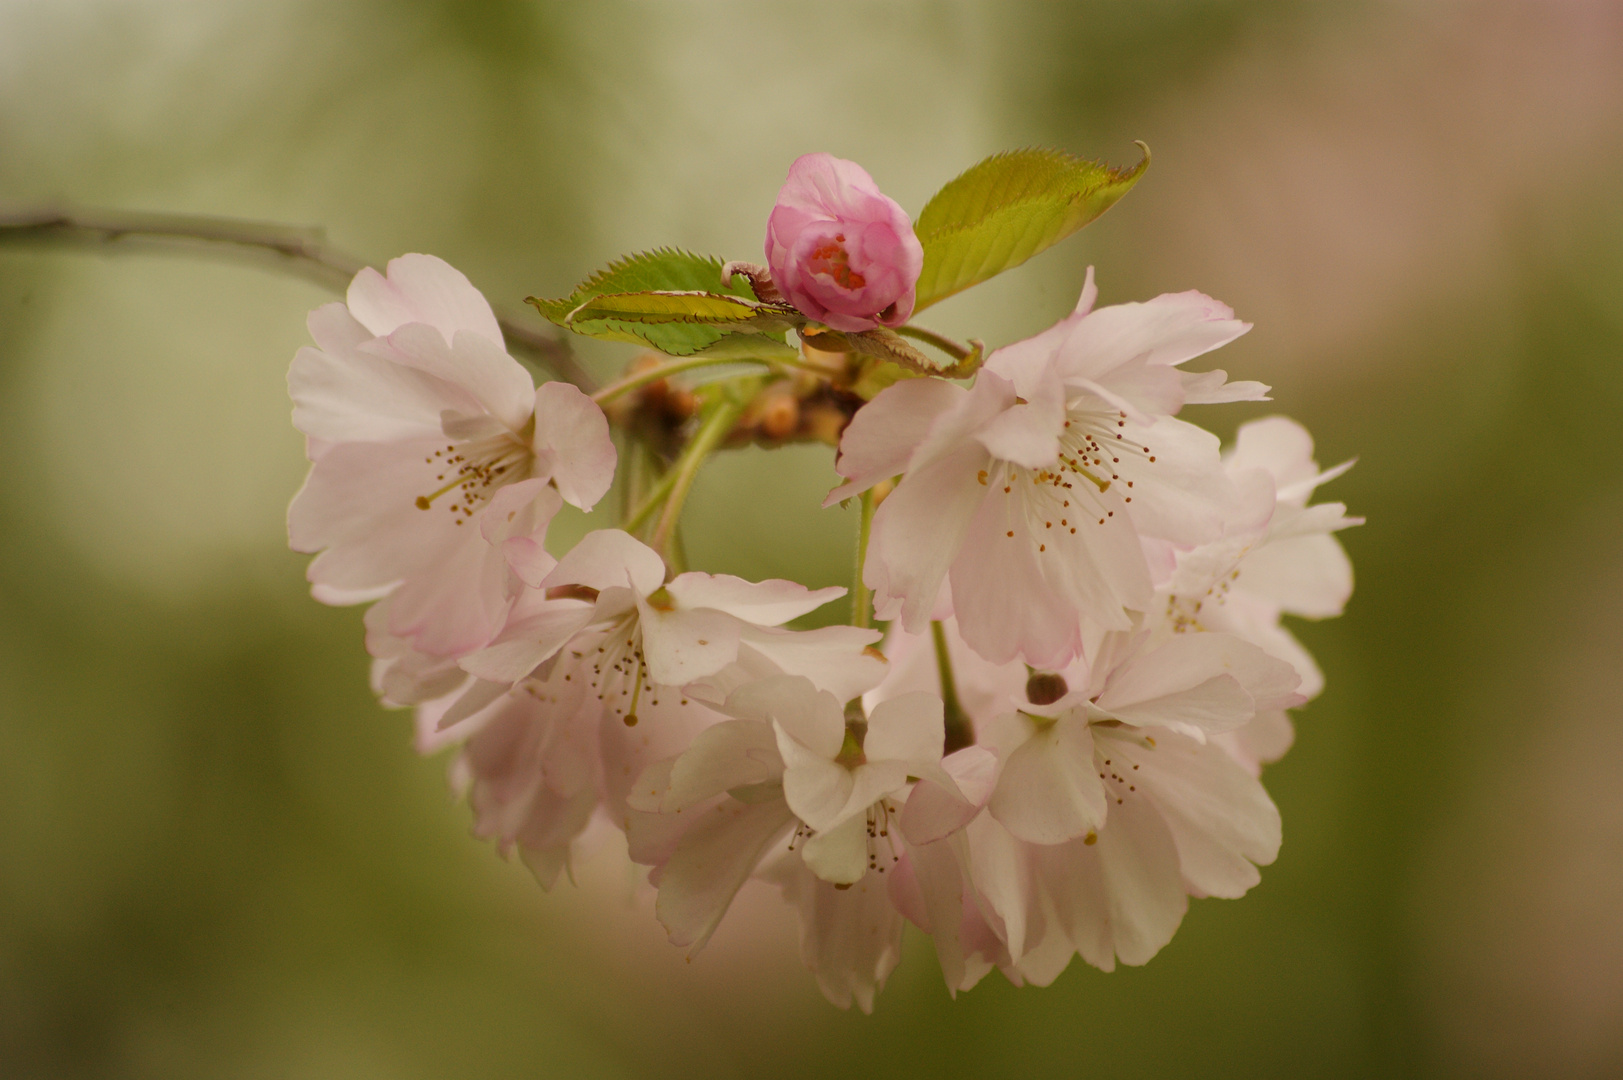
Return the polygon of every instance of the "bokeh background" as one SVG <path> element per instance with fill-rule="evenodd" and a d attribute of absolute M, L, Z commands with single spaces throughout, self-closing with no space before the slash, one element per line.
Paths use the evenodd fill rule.
<path fill-rule="evenodd" d="M 792 157 L 817 149 L 859 160 L 909 210 L 982 155 L 1034 143 L 1129 163 L 1144 138 L 1156 162 L 1132 196 L 1078 237 L 929 315 L 937 329 L 998 343 L 1028 335 L 1068 311 L 1092 262 L 1106 303 L 1199 287 L 1257 324 L 1218 363 L 1275 387 L 1276 405 L 1207 410 L 1217 431 L 1276 408 L 1310 425 L 1323 463 L 1360 462 L 1328 491 L 1370 522 L 1343 535 L 1360 580 L 1344 619 L 1297 628 L 1329 674 L 1329 691 L 1300 714 L 1297 747 L 1265 777 L 1286 821 L 1283 853 L 1243 901 L 1195 901 L 1179 935 L 1146 967 L 1104 975 L 1077 962 L 1051 988 L 1015 990 L 996 975 L 954 1002 L 917 934 L 872 1017 L 831 1009 L 799 966 L 791 914 L 765 889 L 749 897 L 694 963 L 668 947 L 623 856 L 608 848 L 549 896 L 471 837 L 438 761 L 412 755 L 409 717 L 370 700 L 358 612 L 315 605 L 283 532 L 283 512 L 305 469 L 282 380 L 321 288 L 250 266 L 179 257 L 0 246 L 0 1076 L 157 1078 L 937 1076 L 1032 1077 L 1623 1076 L 1623 30 L 1617 3 L 841 2 L 10 0 L 0 4 L 0 209 L 65 203 L 323 224 L 336 244 L 378 261 L 409 250 L 441 254 L 511 311 L 526 294 L 558 295 L 613 255 L 662 244 L 757 259 L 767 211 Z M 832 479 L 827 449 L 730 454 L 702 476 L 686 541 L 697 568 L 828 584 L 848 579 L 852 519 L 815 508 Z M 630 352 L 602 345 L 581 355 L 606 375 Z"/>

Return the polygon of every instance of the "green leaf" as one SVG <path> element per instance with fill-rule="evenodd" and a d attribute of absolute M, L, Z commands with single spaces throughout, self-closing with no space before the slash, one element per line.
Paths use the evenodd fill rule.
<path fill-rule="evenodd" d="M 565 317 L 566 326 L 581 321 L 592 322 L 612 319 L 643 324 L 700 323 L 726 330 L 730 325 L 741 329 L 782 331 L 802 321 L 794 310 L 783 305 L 766 305 L 742 297 L 697 291 L 646 291 L 602 294 L 589 299 Z"/>
<path fill-rule="evenodd" d="M 1022 263 L 1093 221 L 1131 189 L 1150 164 L 1148 147 L 1139 143 L 1145 155 L 1132 169 L 1118 169 L 1053 150 L 1029 149 L 997 155 L 982 161 L 946 185 L 925 205 L 914 227 L 924 249 L 923 269 L 917 286 L 915 312 Z"/>
<path fill-rule="evenodd" d="M 552 322 L 588 336 L 652 347 L 673 356 L 687 356 L 710 348 L 727 336 L 728 331 L 699 321 L 637 319 L 635 311 L 582 309 L 589 301 L 596 305 L 603 297 L 655 293 L 705 293 L 724 301 L 729 296 L 755 301 L 744 277 L 734 279 L 745 283 L 742 287 L 721 281 L 722 260 L 671 249 L 660 249 L 627 257 L 609 265 L 580 284 L 569 296 L 553 300 L 531 297 L 526 300 Z M 631 301 L 609 301 L 609 305 L 631 305 Z"/>

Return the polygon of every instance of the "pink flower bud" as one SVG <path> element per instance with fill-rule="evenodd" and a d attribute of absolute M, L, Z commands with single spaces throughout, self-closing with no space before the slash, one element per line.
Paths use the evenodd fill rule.
<path fill-rule="evenodd" d="M 803 314 L 836 330 L 858 332 L 882 325 L 896 326 L 910 318 L 915 302 L 915 285 L 922 269 L 923 251 L 907 215 L 895 201 L 883 195 L 861 166 L 825 153 L 803 155 L 793 163 L 769 220 L 765 249 L 768 264 L 777 288 Z"/>

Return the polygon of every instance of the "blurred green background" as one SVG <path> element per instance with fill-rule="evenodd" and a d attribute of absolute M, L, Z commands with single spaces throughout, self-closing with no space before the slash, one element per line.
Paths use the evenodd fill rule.
<path fill-rule="evenodd" d="M 1216 360 L 1237 377 L 1270 381 L 1277 402 L 1196 415 L 1226 436 L 1243 417 L 1284 410 L 1313 429 L 1324 465 L 1358 454 L 1359 466 L 1325 492 L 1370 519 L 1344 536 L 1360 582 L 1343 620 L 1298 628 L 1329 675 L 1329 691 L 1300 714 L 1298 746 L 1264 777 L 1286 821 L 1283 853 L 1243 901 L 1195 901 L 1179 935 L 1148 967 L 1104 975 L 1077 962 L 1051 988 L 1014 990 L 997 975 L 953 1002 L 917 934 L 872 1017 L 834 1011 L 799 966 L 791 914 L 766 889 L 750 894 L 691 965 L 668 946 L 620 853 L 607 849 L 551 895 L 469 836 L 438 761 L 412 755 L 408 714 L 379 710 L 368 694 L 358 612 L 311 602 L 282 514 L 305 469 L 282 379 L 321 289 L 250 267 L 175 257 L 0 248 L 0 1076 L 23 1078 L 970 1076 L 1623 1076 L 1623 9 L 1614 3 L 838 2 L 809 3 L 12 0 L 0 4 L 0 208 L 96 205 L 326 225 L 334 243 L 378 261 L 409 250 L 439 253 L 510 310 L 527 294 L 557 295 L 611 256 L 661 244 L 758 259 L 767 211 L 792 157 L 817 149 L 859 160 L 908 210 L 981 155 L 1034 143 L 1129 163 L 1144 138 L 1156 163 L 1130 198 L 1081 236 L 929 314 L 936 329 L 997 344 L 1033 333 L 1067 311 L 1091 262 L 1107 303 L 1199 287 L 1257 325 Z M 853 522 L 816 504 L 833 480 L 826 448 L 719 459 L 695 492 L 687 551 L 699 569 L 845 582 Z M 582 349 L 605 375 L 630 351 Z"/>

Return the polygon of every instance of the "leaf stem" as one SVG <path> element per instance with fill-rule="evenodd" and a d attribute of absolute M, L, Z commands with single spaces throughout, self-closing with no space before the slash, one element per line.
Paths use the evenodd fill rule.
<path fill-rule="evenodd" d="M 951 659 L 942 622 L 933 620 L 931 627 L 943 705 L 944 733 L 944 755 L 976 743 L 973 723 L 963 709 L 957 694 Z"/>
<path fill-rule="evenodd" d="M 924 328 L 911 325 L 901 325 L 893 328 L 894 332 L 900 335 L 924 342 L 951 356 L 958 361 L 968 360 L 972 356 L 979 356 L 984 347 L 979 341 L 971 341 L 970 345 L 965 345 L 938 333 Z"/>
<path fill-rule="evenodd" d="M 745 407 L 749 395 L 729 395 L 716 402 L 679 458 L 661 481 L 660 488 L 670 484 L 663 508 L 650 541 L 650 545 L 664 557 L 673 540 L 684 502 L 701 465 L 730 432 Z"/>
<path fill-rule="evenodd" d="M 869 489 L 861 493 L 859 526 L 852 591 L 852 625 L 861 628 L 869 628 L 872 624 L 872 592 L 864 582 L 865 557 L 869 543 L 875 506 L 873 491 Z"/>
<path fill-rule="evenodd" d="M 694 356 L 676 360 L 634 373 L 601 388 L 591 395 L 595 403 L 604 405 L 632 391 L 675 374 L 705 366 L 734 365 L 744 363 L 756 363 L 766 366 L 779 365 L 813 372 L 828 378 L 828 369 L 796 359 L 776 357 L 770 359 L 733 356 Z"/>
<path fill-rule="evenodd" d="M 298 276 L 342 294 L 355 274 L 368 265 L 365 261 L 327 245 L 323 229 L 200 215 L 162 214 L 87 209 L 78 211 L 50 210 L 28 213 L 0 213 L 0 243 L 38 242 L 110 251 L 168 251 L 199 254 L 234 254 L 247 257 L 263 266 Z M 566 341 L 520 324 L 498 313 L 497 321 L 509 346 L 542 364 L 562 378 L 589 392 L 596 382 L 577 364 Z"/>

